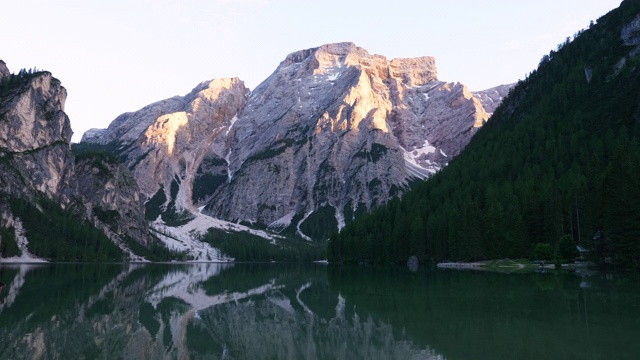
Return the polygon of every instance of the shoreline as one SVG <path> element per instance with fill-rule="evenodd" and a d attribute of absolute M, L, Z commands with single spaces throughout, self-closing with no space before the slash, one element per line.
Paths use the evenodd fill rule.
<path fill-rule="evenodd" d="M 498 259 L 494 260 L 490 260 L 470 262 L 445 262 L 437 263 L 435 267 L 442 269 L 455 269 L 470 270 L 493 271 L 519 271 L 548 270 L 556 269 L 556 266 L 553 262 L 540 264 L 541 263 L 535 263 L 529 260 L 518 259 L 514 260 L 508 259 Z M 574 270 L 578 268 L 585 268 L 589 267 L 589 263 L 580 262 L 578 263 L 566 263 L 560 264 L 559 270 Z"/>

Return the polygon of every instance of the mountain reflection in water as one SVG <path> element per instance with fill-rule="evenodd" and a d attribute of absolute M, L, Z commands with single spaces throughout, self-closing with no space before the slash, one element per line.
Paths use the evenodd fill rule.
<path fill-rule="evenodd" d="M 640 280 L 638 274 L 605 274 L 594 272 L 557 272 L 514 274 L 451 270 L 421 269 L 414 273 L 405 268 L 344 268 L 320 265 L 252 264 L 201 264 L 99 264 L 0 265 L 0 279 L 5 285 L 0 295 L 0 359 L 186 359 L 575 359 L 635 359 L 640 352 Z"/>
<path fill-rule="evenodd" d="M 185 358 L 268 359 L 444 359 L 427 345 L 416 345 L 402 331 L 370 315 L 360 314 L 348 300 L 329 285 L 326 266 L 299 266 L 264 264 L 223 264 L 202 263 L 183 265 L 120 265 L 68 264 L 0 266 L 0 279 L 8 285 L 0 295 L 4 301 L 0 307 L 0 359 L 36 358 L 179 359 Z"/>

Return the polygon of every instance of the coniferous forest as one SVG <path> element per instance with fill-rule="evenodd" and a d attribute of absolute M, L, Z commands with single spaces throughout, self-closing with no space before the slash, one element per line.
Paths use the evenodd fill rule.
<path fill-rule="evenodd" d="M 18 199 L 11 197 L 0 196 L 0 200 L 10 205 L 12 212 L 20 218 L 29 241 L 29 249 L 33 254 L 46 259 L 54 259 L 60 261 L 79 261 L 94 262 L 121 261 L 123 257 L 121 249 L 116 245 L 103 233 L 88 221 L 79 221 L 77 214 L 71 211 L 62 209 L 59 205 L 45 198 L 37 199 L 35 204 L 26 199 Z M 6 257 L 20 255 L 20 250 L 14 245 L 12 251 L 2 248 L 2 255 Z M 10 237 L 2 238 L 14 240 L 8 244 L 15 244 L 15 229 Z"/>
<path fill-rule="evenodd" d="M 20 87 L 23 86 L 36 76 L 43 73 L 35 68 L 31 69 L 22 69 L 16 74 L 10 74 L 9 76 L 5 77 L 0 80 L 0 97 L 10 96 L 11 92 Z"/>
<path fill-rule="evenodd" d="M 401 200 L 397 199 L 348 225 L 331 239 L 328 248 L 329 261 L 336 263 L 402 263 L 415 254 L 420 261 L 470 261 L 500 258 L 534 258 L 534 247 L 550 246 L 555 258 L 565 248 L 578 244 L 587 249 L 592 260 L 601 266 L 640 268 L 640 60 L 637 29 L 634 44 L 625 46 L 621 35 L 630 33 L 627 25 L 640 16 L 640 1 L 624 1 L 619 8 L 602 17 L 543 57 L 537 69 L 515 87 L 485 126 L 481 128 L 464 151 L 445 168 L 429 180 L 418 185 Z"/>

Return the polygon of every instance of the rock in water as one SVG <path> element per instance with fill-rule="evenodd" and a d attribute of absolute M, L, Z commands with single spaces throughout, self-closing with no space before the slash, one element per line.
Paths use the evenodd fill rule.
<path fill-rule="evenodd" d="M 419 262 L 417 256 L 412 256 L 408 258 L 407 265 L 411 272 L 417 272 L 419 266 Z"/>

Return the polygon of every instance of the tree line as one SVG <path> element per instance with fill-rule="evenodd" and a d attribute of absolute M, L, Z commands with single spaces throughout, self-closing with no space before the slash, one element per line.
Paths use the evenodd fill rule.
<path fill-rule="evenodd" d="M 233 257 L 235 261 L 248 262 L 269 262 L 273 261 L 284 262 L 309 262 L 326 259 L 326 250 L 324 242 L 308 242 L 298 239 L 293 239 L 281 237 L 277 239 L 275 245 L 269 240 L 247 232 L 227 232 L 223 230 L 211 228 L 200 240 L 206 242 L 218 249 L 224 254 Z"/>
<path fill-rule="evenodd" d="M 34 77 L 43 71 L 38 71 L 35 67 L 30 69 L 22 69 L 16 74 L 11 74 L 0 79 L 0 98 L 10 93 L 13 89 L 18 88 L 27 83 Z"/>

